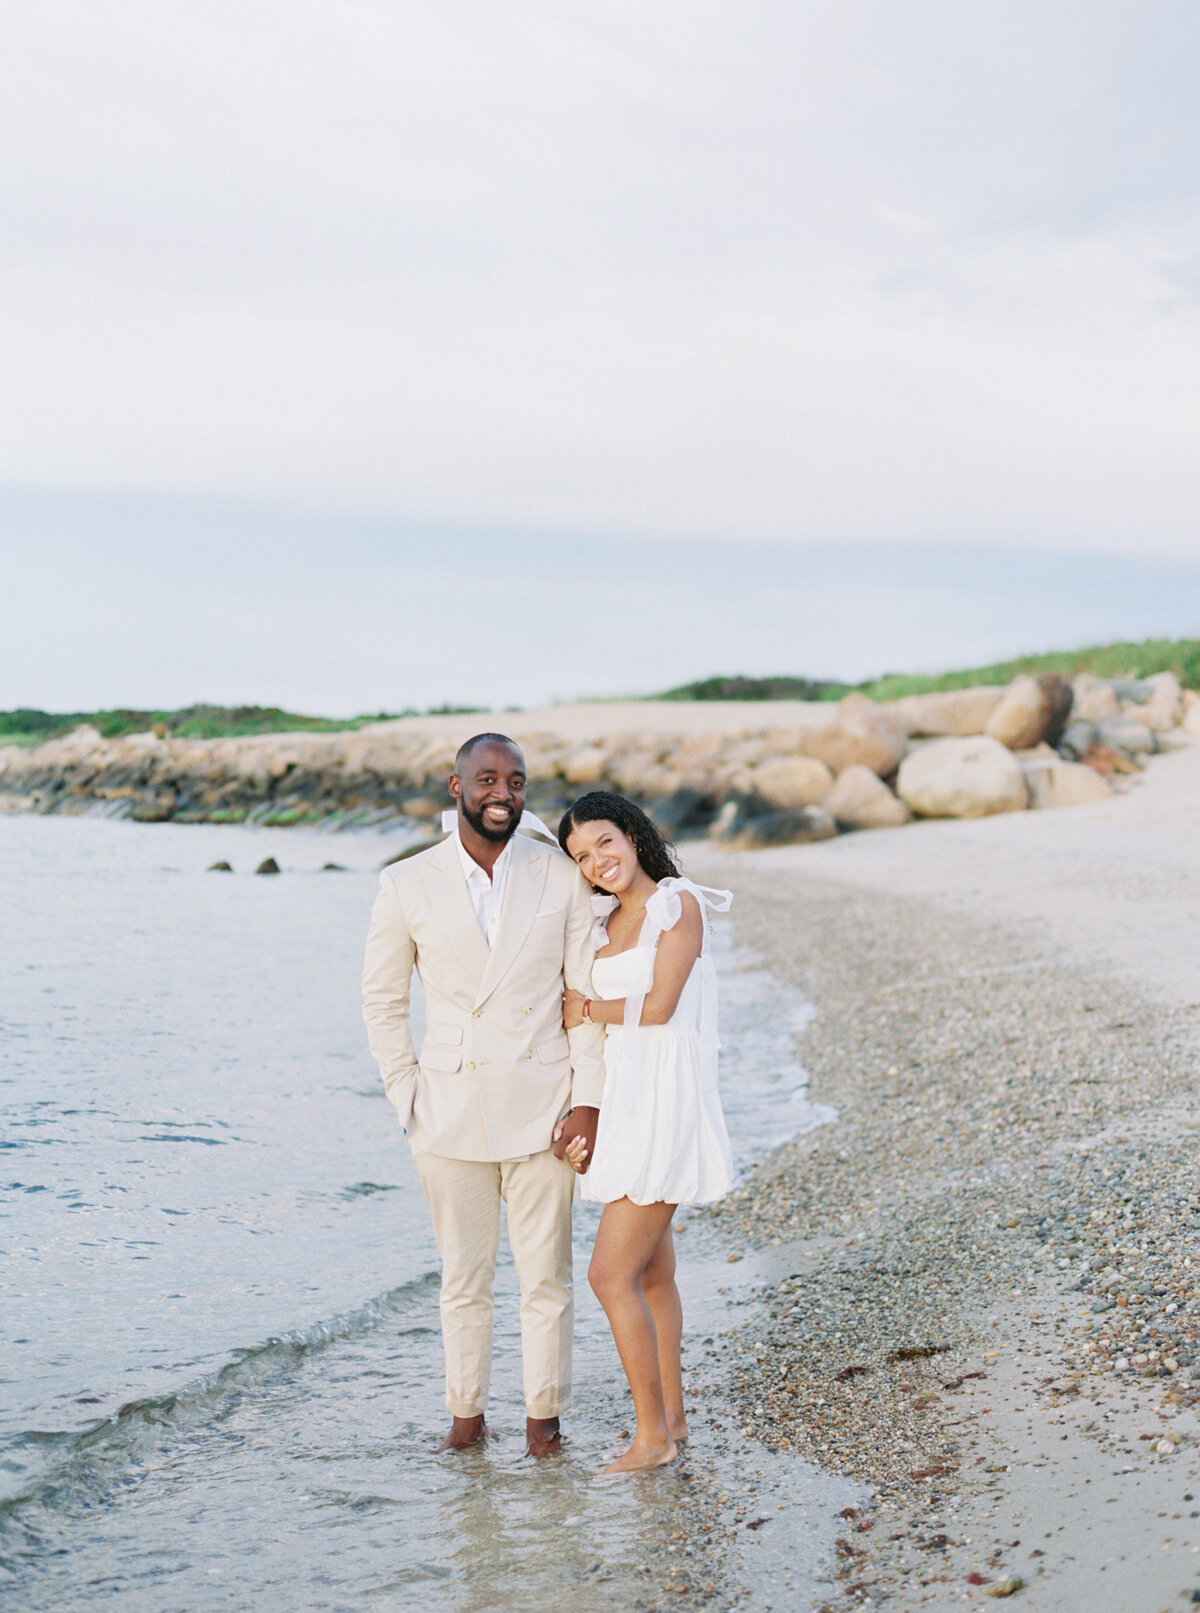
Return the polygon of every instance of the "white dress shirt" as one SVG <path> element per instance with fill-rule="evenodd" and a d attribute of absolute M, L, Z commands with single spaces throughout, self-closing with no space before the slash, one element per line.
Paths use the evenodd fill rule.
<path fill-rule="evenodd" d="M 493 867 L 490 880 L 486 871 L 473 859 L 464 846 L 456 831 L 454 837 L 472 905 L 481 929 L 489 947 L 493 947 L 499 922 L 510 863 L 510 847 L 506 844 Z"/>

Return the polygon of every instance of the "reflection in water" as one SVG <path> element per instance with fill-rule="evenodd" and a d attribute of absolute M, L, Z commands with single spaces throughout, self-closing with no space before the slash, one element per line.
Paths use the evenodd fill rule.
<path fill-rule="evenodd" d="M 108 1602 L 123 1613 L 234 1613 L 243 1609 L 542 1609 L 559 1601 L 581 1610 L 657 1606 L 666 1584 L 711 1585 L 718 1606 L 762 1569 L 770 1531 L 746 1535 L 728 1509 L 753 1489 L 754 1505 L 801 1503 L 787 1605 L 802 1606 L 847 1486 L 755 1456 L 720 1426 L 720 1408 L 698 1398 L 687 1460 L 632 1480 L 594 1482 L 629 1418 L 628 1393 L 603 1315 L 583 1281 L 597 1210 L 576 1210 L 576 1394 L 565 1455 L 540 1464 L 524 1460 L 516 1281 L 507 1256 L 499 1268 L 491 1441 L 481 1451 L 434 1460 L 429 1453 L 445 1425 L 434 1250 L 416 1178 L 364 1049 L 355 984 L 381 846 L 365 837 L 338 840 L 345 875 L 320 874 L 329 842 L 319 835 L 0 818 L 0 897 L 6 950 L 22 964 L 6 988 L 4 1208 L 13 1260 L 1 1325 L 11 1374 L 0 1388 L 0 1593 L 23 1613 L 69 1613 Z M 808 1107 L 792 1043 L 804 1007 L 738 959 L 722 927 L 724 1074 L 735 1154 L 742 1163 L 784 1133 L 828 1117 Z M 702 1338 L 730 1326 L 727 1268 L 696 1217 L 679 1241 L 691 1380 L 704 1386 Z M 206 874 L 218 855 L 245 869 L 270 852 L 286 869 L 278 881 Z"/>

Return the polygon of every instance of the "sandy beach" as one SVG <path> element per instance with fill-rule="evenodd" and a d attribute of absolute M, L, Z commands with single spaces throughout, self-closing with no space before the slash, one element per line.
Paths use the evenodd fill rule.
<path fill-rule="evenodd" d="M 686 871 L 735 892 L 732 943 L 750 957 L 750 1002 L 776 1005 L 766 1072 L 787 1093 L 809 1072 L 808 1100 L 836 1117 L 764 1156 L 723 1206 L 680 1219 L 689 1310 L 686 1367 L 697 1410 L 693 1455 L 659 1485 L 667 1543 L 619 1563 L 587 1542 L 580 1571 L 597 1577 L 579 1606 L 606 1606 L 632 1584 L 632 1607 L 949 1609 L 1009 1598 L 1046 1613 L 1151 1613 L 1200 1603 L 1200 1104 L 1194 1090 L 1200 1027 L 1200 743 L 1168 724 L 1153 737 L 1154 755 L 1120 775 L 1115 793 L 1065 809 L 1034 808 L 838 834 L 808 843 L 737 852 L 739 840 L 683 839 Z M 177 742 L 148 732 L 109 744 L 85 732 L 8 761 L 45 772 L 37 811 L 78 819 L 139 816 L 121 835 L 195 836 L 196 910 L 224 914 L 232 892 L 261 918 L 263 882 L 213 886 L 209 842 L 251 874 L 268 836 L 298 901 L 292 833 L 321 877 L 357 857 L 373 875 L 381 850 L 369 837 L 310 835 L 298 822 L 416 833 L 441 807 L 440 790 L 458 738 L 495 720 L 524 742 L 548 811 L 596 781 L 663 801 L 665 760 L 710 759 L 713 810 L 720 790 L 753 790 L 781 759 L 803 772 L 822 732 L 840 780 L 852 771 L 840 744 L 876 745 L 877 714 L 845 709 L 830 740 L 827 706 L 710 703 L 579 706 L 543 712 L 418 718 L 364 733 Z M 734 1050 L 762 1058 L 760 1021 L 747 1022 L 727 1013 L 726 1100 L 754 1097 Z M 751 1156 L 801 1123 L 759 1094 Z M 1040 747 L 1024 766 L 1059 766 Z M 738 1003 L 731 974 L 723 1010 Z"/>
<path fill-rule="evenodd" d="M 836 1105 L 839 1120 L 771 1154 L 713 1218 L 737 1249 L 773 1255 L 755 1320 L 712 1344 L 705 1376 L 732 1392 L 745 1432 L 875 1488 L 871 1504 L 844 1518 L 838 1548 L 841 1594 L 825 1605 L 944 1609 L 1008 1598 L 1047 1613 L 1150 1613 L 1200 1602 L 1200 1171 L 1195 1073 L 1200 1041 L 1200 744 L 1160 757 L 1130 795 L 1085 808 L 919 825 L 749 855 L 688 846 L 689 871 L 737 892 L 738 938 L 817 1004 L 817 1018 L 798 1043 L 816 1101 Z"/>

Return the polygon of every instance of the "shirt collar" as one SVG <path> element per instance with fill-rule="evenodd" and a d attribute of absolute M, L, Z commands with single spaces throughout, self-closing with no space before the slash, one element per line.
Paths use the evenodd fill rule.
<path fill-rule="evenodd" d="M 511 841 L 504 846 L 493 867 L 490 880 L 484 869 L 474 860 L 466 849 L 456 829 L 453 836 L 465 877 L 469 881 L 475 878 L 481 879 L 494 887 L 498 877 L 502 876 L 507 870 L 511 847 Z"/>

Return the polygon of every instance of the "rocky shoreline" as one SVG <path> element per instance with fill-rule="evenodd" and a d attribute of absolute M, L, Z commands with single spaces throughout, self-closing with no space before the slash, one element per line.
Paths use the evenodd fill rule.
<path fill-rule="evenodd" d="M 460 741 L 491 720 L 519 739 L 527 755 L 532 810 L 553 815 L 587 788 L 608 788 L 635 797 L 672 836 L 708 835 L 741 847 L 810 842 L 855 829 L 894 827 L 919 817 L 973 817 L 1104 800 L 1139 773 L 1153 754 L 1200 730 L 1200 698 L 1167 672 L 1141 681 L 1021 676 L 1006 687 L 979 687 L 876 704 L 858 694 L 838 702 L 638 703 L 551 708 L 545 712 L 397 720 L 341 732 L 277 734 L 218 740 L 178 739 L 159 731 L 107 739 L 87 724 L 34 748 L 0 747 L 0 811 L 99 813 L 133 820 L 364 827 L 403 822 L 431 828 L 449 799 L 444 786 Z"/>
<path fill-rule="evenodd" d="M 871 1487 L 871 1501 L 845 1512 L 837 1545 L 840 1589 L 822 1607 L 954 1608 L 1012 1596 L 1033 1609 L 1164 1609 L 1200 1599 L 1200 1114 L 1194 1087 L 1200 1025 L 1200 971 L 1157 1001 L 1130 978 L 1112 978 L 1051 946 L 1042 930 L 830 879 L 776 853 L 731 864 L 713 850 L 699 859 L 698 876 L 737 889 L 739 940 L 819 1006 L 800 1046 L 814 1099 L 837 1107 L 838 1121 L 776 1150 L 711 1217 L 714 1229 L 746 1255 L 771 1250 L 781 1275 L 760 1287 L 757 1317 L 709 1347 L 699 1381 L 733 1396 L 745 1434 Z M 1012 858 L 1011 878 L 1020 884 L 1037 862 Z M 1134 856 L 1126 878 L 1148 884 Z"/>

